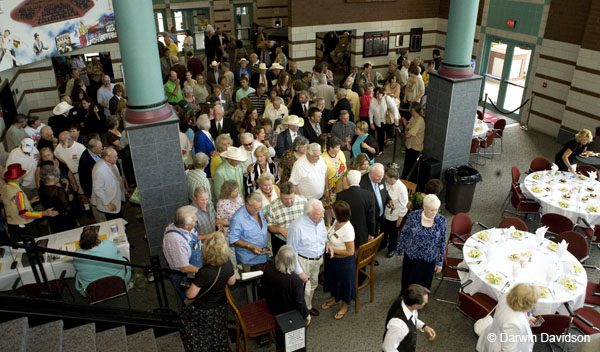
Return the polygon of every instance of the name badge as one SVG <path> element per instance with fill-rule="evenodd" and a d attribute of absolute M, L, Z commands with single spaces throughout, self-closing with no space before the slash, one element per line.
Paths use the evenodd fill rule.
<path fill-rule="evenodd" d="M 72 160 L 77 160 L 78 158 L 77 154 L 72 154 Z"/>
<path fill-rule="evenodd" d="M 197 241 L 194 245 L 193 249 L 195 250 L 193 251 L 197 250 L 199 245 Z"/>
<path fill-rule="evenodd" d="M 384 185 L 382 184 L 380 184 L 379 187 L 380 190 L 383 190 L 384 189 Z"/>

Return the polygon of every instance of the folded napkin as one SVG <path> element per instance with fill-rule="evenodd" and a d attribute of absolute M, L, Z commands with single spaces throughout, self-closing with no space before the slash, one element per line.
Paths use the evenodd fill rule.
<path fill-rule="evenodd" d="M 598 175 L 596 171 L 591 171 L 593 172 L 589 172 L 588 175 L 589 178 L 592 182 L 592 180 L 596 180 L 597 179 L 597 175 Z"/>
<path fill-rule="evenodd" d="M 571 164 L 572 168 L 575 170 L 577 170 L 577 164 Z"/>
<path fill-rule="evenodd" d="M 559 243 L 558 244 L 558 254 L 560 260 L 566 252 L 567 251 L 568 243 L 564 240 L 563 240 Z"/>
<path fill-rule="evenodd" d="M 538 228 L 535 233 L 536 235 L 536 243 L 538 244 L 542 243 L 542 242 L 545 237 L 545 233 L 547 232 L 548 228 L 549 227 L 544 226 L 539 228 Z"/>
<path fill-rule="evenodd" d="M 552 173 L 554 174 L 557 170 L 558 172 L 559 168 L 554 162 L 551 167 Z"/>

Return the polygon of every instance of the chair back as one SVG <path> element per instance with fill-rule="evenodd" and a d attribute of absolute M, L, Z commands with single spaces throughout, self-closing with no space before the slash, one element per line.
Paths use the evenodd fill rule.
<path fill-rule="evenodd" d="M 511 192 L 510 201 L 512 206 L 516 209 L 518 209 L 520 202 L 520 196 L 516 185 L 515 184 L 511 184 Z"/>
<path fill-rule="evenodd" d="M 589 177 L 589 173 L 592 172 L 596 172 L 596 179 L 597 181 L 599 177 L 598 173 L 598 169 L 591 165 L 582 164 L 578 164 L 576 168 L 576 171 L 581 173 L 584 175 Z"/>
<path fill-rule="evenodd" d="M 409 198 L 416 192 L 417 184 L 409 181 L 400 179 L 400 180 L 406 187 L 408 192 L 408 196 Z"/>
<path fill-rule="evenodd" d="M 459 213 L 455 215 L 452 221 L 451 228 L 451 232 L 461 235 L 469 234 L 471 232 L 473 223 L 469 215 L 465 213 Z"/>
<path fill-rule="evenodd" d="M 540 316 L 544 319 L 544 323 L 538 327 L 532 327 L 532 333 L 536 335 L 544 334 L 558 336 L 562 335 L 566 332 L 570 325 L 572 320 L 572 317 L 568 315 L 554 314 L 545 314 Z"/>
<path fill-rule="evenodd" d="M 484 116 L 483 112 L 478 110 L 476 113 L 477 117 L 477 119 L 482 120 L 483 120 Z"/>
<path fill-rule="evenodd" d="M 516 230 L 529 232 L 528 227 L 524 221 L 518 218 L 514 217 L 507 217 L 502 220 L 498 226 L 498 228 L 509 228 L 513 225 Z"/>
<path fill-rule="evenodd" d="M 518 184 L 520 179 L 520 171 L 516 166 L 512 166 L 511 171 L 512 183 L 514 184 Z"/>
<path fill-rule="evenodd" d="M 568 245 L 567 250 L 574 256 L 579 260 L 587 257 L 589 249 L 589 245 L 586 239 L 583 235 L 576 231 L 564 231 L 557 236 L 554 240 L 555 242 L 559 243 L 564 240 Z"/>
<path fill-rule="evenodd" d="M 468 317 L 474 321 L 481 319 L 486 316 L 490 312 L 487 308 L 471 296 L 461 291 L 459 292 L 458 303 L 456 309 L 463 313 Z"/>
<path fill-rule="evenodd" d="M 483 141 L 480 142 L 480 146 L 483 148 L 487 148 L 492 146 L 494 142 L 494 133 L 490 132 L 488 132 L 488 133 Z"/>
<path fill-rule="evenodd" d="M 478 138 L 473 138 L 471 144 L 470 150 L 470 154 L 475 154 L 478 152 L 479 144 L 480 142 Z"/>
<path fill-rule="evenodd" d="M 243 337 L 243 344 L 242 351 L 248 351 L 248 342 L 247 329 L 245 323 L 239 310 L 236 306 L 228 286 L 226 284 L 225 291 L 227 300 L 234 313 L 235 317 L 236 327 L 236 352 L 239 350 L 238 348 L 242 342 L 241 338 Z M 239 333 L 241 329 L 241 334 Z"/>
<path fill-rule="evenodd" d="M 548 227 L 548 231 L 554 234 L 560 234 L 564 232 L 573 230 L 574 226 L 573 221 L 567 217 L 560 214 L 551 213 L 547 213 L 541 216 L 541 224 Z"/>
<path fill-rule="evenodd" d="M 494 124 L 493 128 L 497 138 L 501 138 L 503 136 L 503 132 L 506 126 L 506 120 L 499 118 Z"/>
<path fill-rule="evenodd" d="M 124 282 L 122 278 L 118 276 L 108 276 L 94 281 L 88 285 L 85 292 L 87 297 L 90 304 L 94 304 L 114 298 L 127 294 L 127 290 Z"/>
<path fill-rule="evenodd" d="M 375 259 L 377 254 L 380 243 L 383 237 L 383 232 L 378 237 L 371 241 L 366 243 L 362 244 L 359 248 L 356 260 L 356 269 L 357 271 L 366 266 L 372 263 L 374 264 Z"/>
<path fill-rule="evenodd" d="M 546 170 L 550 170 L 551 168 L 551 162 L 546 158 L 542 156 L 537 156 L 539 157 L 534 158 L 531 163 L 530 166 L 530 172 L 534 172 Z"/>

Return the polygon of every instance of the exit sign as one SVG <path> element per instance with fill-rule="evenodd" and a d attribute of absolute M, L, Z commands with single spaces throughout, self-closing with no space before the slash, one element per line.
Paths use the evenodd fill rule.
<path fill-rule="evenodd" d="M 515 28 L 516 24 L 516 20 L 507 20 L 506 22 L 506 26 L 510 28 Z"/>

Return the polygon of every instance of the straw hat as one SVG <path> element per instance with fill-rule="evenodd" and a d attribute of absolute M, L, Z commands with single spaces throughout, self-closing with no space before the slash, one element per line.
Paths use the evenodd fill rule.
<path fill-rule="evenodd" d="M 20 164 L 9 164 L 6 171 L 4 174 L 4 179 L 7 180 L 15 180 L 23 176 L 26 172 L 27 171 L 23 170 Z"/>
<path fill-rule="evenodd" d="M 276 69 L 282 70 L 285 68 L 283 67 L 277 62 L 275 62 L 270 68 L 271 70 Z"/>
<path fill-rule="evenodd" d="M 267 70 L 266 64 L 264 63 L 260 63 L 259 66 L 259 70 Z"/>
<path fill-rule="evenodd" d="M 53 112 L 54 115 L 61 115 L 67 112 L 73 108 L 73 106 L 68 103 L 63 101 L 64 102 L 61 102 L 54 107 Z"/>
<path fill-rule="evenodd" d="M 240 148 L 229 146 L 225 152 L 221 153 L 221 157 L 230 159 L 242 162 L 245 162 L 247 159 L 247 154 L 245 150 L 243 152 Z"/>
<path fill-rule="evenodd" d="M 246 59 L 245 58 L 241 58 L 239 61 L 239 63 L 245 62 L 247 63 L 250 62 Z"/>
<path fill-rule="evenodd" d="M 218 62 L 214 61 L 212 61 L 210 66 L 217 66 L 220 64 Z"/>
<path fill-rule="evenodd" d="M 300 119 L 298 116 L 294 115 L 289 115 L 283 119 L 282 124 L 287 125 L 292 125 L 301 127 L 304 126 L 304 119 Z"/>
<path fill-rule="evenodd" d="M 397 66 L 397 62 L 394 60 L 389 60 L 388 65 L 393 65 Z"/>

